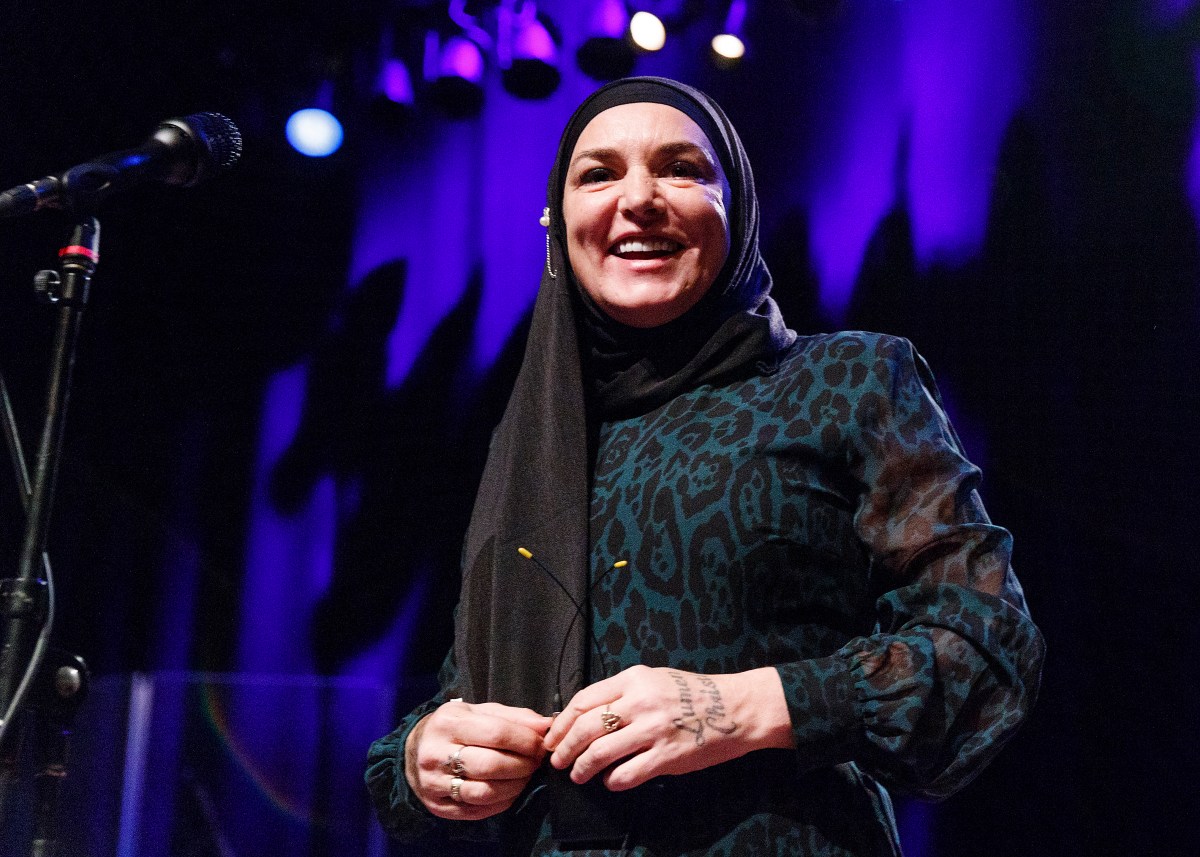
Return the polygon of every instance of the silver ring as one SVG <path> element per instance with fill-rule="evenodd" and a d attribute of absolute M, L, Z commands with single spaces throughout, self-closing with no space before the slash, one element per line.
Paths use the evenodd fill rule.
<path fill-rule="evenodd" d="M 613 732 L 622 727 L 622 719 L 621 715 L 611 711 L 606 704 L 604 709 L 601 713 L 601 719 L 604 730 L 608 733 Z"/>
<path fill-rule="evenodd" d="M 451 778 L 450 785 L 450 791 L 449 796 L 452 801 L 457 802 L 461 802 L 461 790 L 462 784 L 466 781 L 461 777 L 455 776 Z"/>
<path fill-rule="evenodd" d="M 460 746 L 455 752 L 449 755 L 443 764 L 446 772 L 456 777 L 466 778 L 466 772 L 465 765 L 461 757 L 463 751 L 466 747 Z"/>

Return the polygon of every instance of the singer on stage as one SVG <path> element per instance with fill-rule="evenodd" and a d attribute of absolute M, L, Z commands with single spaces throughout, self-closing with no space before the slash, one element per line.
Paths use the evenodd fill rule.
<path fill-rule="evenodd" d="M 441 673 L 441 691 L 371 747 L 366 780 L 384 827 L 404 839 L 446 824 L 452 836 L 498 839 L 505 854 L 768 855 L 900 855 L 888 790 L 935 798 L 947 797 L 977 774 L 1021 724 L 1036 695 L 1044 647 L 1009 564 L 1010 535 L 989 521 L 976 491 L 980 471 L 966 459 L 924 361 L 904 339 L 858 331 L 797 337 L 779 315 L 758 245 L 758 202 L 742 142 L 718 104 L 692 88 L 661 78 L 636 78 L 605 85 L 578 107 L 561 139 L 547 191 L 547 256 L 521 373 L 493 441 L 466 539 L 454 645 Z"/>

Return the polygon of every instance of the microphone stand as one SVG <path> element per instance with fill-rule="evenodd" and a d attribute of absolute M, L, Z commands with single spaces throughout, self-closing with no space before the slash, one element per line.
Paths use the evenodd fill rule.
<path fill-rule="evenodd" d="M 53 590 L 45 547 L 59 462 L 78 336 L 92 278 L 99 260 L 99 221 L 91 214 L 78 216 L 67 242 L 59 252 L 59 271 L 41 271 L 34 281 L 40 296 L 59 308 L 47 390 L 45 416 L 31 484 L 25 476 L 21 443 L 5 401 L 6 428 L 27 519 L 16 578 L 0 581 L 0 620 L 3 624 L 3 647 L 0 651 L 0 817 L 19 761 L 21 739 L 16 717 L 27 697 L 37 722 L 35 757 L 38 766 L 31 856 L 52 857 L 57 845 L 56 820 L 59 788 L 66 773 L 67 742 L 75 709 L 87 693 L 87 667 L 78 657 L 57 653 L 54 660 L 44 661 L 53 608 Z M 38 576 L 39 567 L 46 569 L 46 580 Z"/>

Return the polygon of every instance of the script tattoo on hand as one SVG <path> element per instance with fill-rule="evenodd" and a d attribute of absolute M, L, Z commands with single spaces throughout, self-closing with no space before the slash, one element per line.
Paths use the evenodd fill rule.
<path fill-rule="evenodd" d="M 667 671 L 679 690 L 680 716 L 673 719 L 674 726 L 693 735 L 697 746 L 704 745 L 706 728 L 725 735 L 732 734 L 737 728 L 738 724 L 730 719 L 723 703 L 720 692 L 714 680 L 708 676 L 695 676 L 701 686 L 695 695 L 707 698 L 707 704 L 702 701 L 697 702 L 686 676 L 673 670 Z M 697 711 L 698 704 L 703 706 L 702 710 Z"/>

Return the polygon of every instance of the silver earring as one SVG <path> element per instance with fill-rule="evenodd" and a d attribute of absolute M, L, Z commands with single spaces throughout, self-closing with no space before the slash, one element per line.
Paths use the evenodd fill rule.
<path fill-rule="evenodd" d="M 547 232 L 546 241 L 546 266 L 548 274 L 552 279 L 556 279 L 557 275 L 552 266 L 551 261 L 550 238 L 549 234 Z"/>
<path fill-rule="evenodd" d="M 551 259 L 551 246 L 549 233 L 547 231 L 546 238 L 546 268 L 549 275 L 552 279 L 556 279 L 557 275 L 552 266 Z M 549 211 L 549 207 L 544 207 L 542 215 L 539 220 L 539 224 L 543 227 L 548 229 L 550 224 Z"/>

